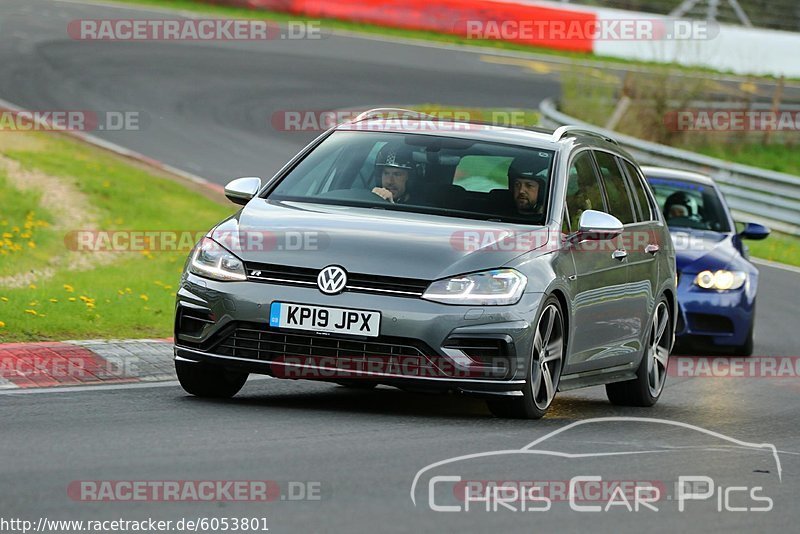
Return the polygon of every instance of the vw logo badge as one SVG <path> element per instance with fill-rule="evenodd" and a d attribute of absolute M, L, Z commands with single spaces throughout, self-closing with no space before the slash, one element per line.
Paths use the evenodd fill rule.
<path fill-rule="evenodd" d="M 345 288 L 347 281 L 347 275 L 343 268 L 336 266 L 329 266 L 322 269 L 317 278 L 317 283 L 320 290 L 321 291 L 326 294 L 335 294 L 339 293 Z"/>

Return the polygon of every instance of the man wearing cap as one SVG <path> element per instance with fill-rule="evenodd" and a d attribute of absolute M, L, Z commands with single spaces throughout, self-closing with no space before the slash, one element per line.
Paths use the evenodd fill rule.
<path fill-rule="evenodd" d="M 410 196 L 408 187 L 410 178 L 414 167 L 410 150 L 400 147 L 385 147 L 377 157 L 376 166 L 379 172 L 381 186 L 372 188 L 372 192 L 389 202 L 401 204 L 408 202 Z"/>

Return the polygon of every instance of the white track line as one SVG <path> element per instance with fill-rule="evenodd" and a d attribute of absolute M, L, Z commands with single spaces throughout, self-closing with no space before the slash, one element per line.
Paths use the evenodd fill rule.
<path fill-rule="evenodd" d="M 778 269 L 798 274 L 800 274 L 800 268 L 794 266 L 763 259 L 757 258 L 751 258 L 751 262 L 761 265 L 767 266 Z"/>

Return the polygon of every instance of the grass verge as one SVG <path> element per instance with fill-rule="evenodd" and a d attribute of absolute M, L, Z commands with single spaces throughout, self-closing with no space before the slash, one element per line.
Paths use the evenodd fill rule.
<path fill-rule="evenodd" d="M 800 267 L 800 238 L 793 236 L 773 231 L 765 240 L 759 241 L 747 241 L 745 242 L 750 252 L 751 256 L 772 261 Z"/>
<path fill-rule="evenodd" d="M 78 252 L 71 250 L 64 238 L 70 231 L 87 229 L 54 226 L 42 227 L 53 234 L 35 250 L 47 251 L 46 257 L 35 256 L 32 249 L 25 248 L 3 256 L 0 265 L 7 275 L 13 268 L 22 276 L 34 271 L 35 278 L 15 287 L 0 286 L 0 342 L 133 337 L 166 337 L 171 336 L 175 293 L 187 251 Z M 42 133 L 14 133 L 15 143 L 0 143 L 0 156 L 19 163 L 24 171 L 46 176 L 72 188 L 87 204 L 77 208 L 93 214 L 92 227 L 103 230 L 178 231 L 202 232 L 233 211 L 233 206 L 224 206 L 198 191 L 110 154 L 68 138 Z M 37 193 L 15 192 L 6 179 L 0 182 L 0 196 L 15 199 L 3 213 L 5 223 L 19 225 L 31 211 L 40 219 L 59 220 L 58 206 L 47 215 L 37 208 Z"/>

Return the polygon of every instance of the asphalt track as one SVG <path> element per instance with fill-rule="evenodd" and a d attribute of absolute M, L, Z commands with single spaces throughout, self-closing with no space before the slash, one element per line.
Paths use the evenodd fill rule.
<path fill-rule="evenodd" d="M 601 387 L 558 395 L 552 414 L 537 423 L 493 419 L 479 400 L 406 393 L 386 388 L 361 393 L 326 384 L 269 380 L 253 381 L 232 401 L 214 402 L 188 397 L 177 386 L 0 396 L 0 517 L 30 519 L 170 519 L 208 517 L 265 517 L 271 532 L 546 531 L 671 532 L 690 528 L 705 531 L 795 531 L 800 516 L 795 497 L 800 493 L 800 384 L 797 378 L 670 378 L 660 404 L 649 410 L 615 408 L 607 403 Z M 440 101 L 454 106 L 535 107 L 542 98 L 559 94 L 558 76 L 482 60 L 478 54 L 339 36 L 316 41 L 273 41 L 265 43 L 108 43 L 71 41 L 65 24 L 77 18 L 114 18 L 142 16 L 126 10 L 39 0 L 5 0 L 0 6 L 0 98 L 33 110 L 80 109 L 137 111 L 149 117 L 145 128 L 135 132 L 96 132 L 100 137 L 220 183 L 241 175 L 269 176 L 316 132 L 278 132 L 269 119 L 280 110 L 314 110 Z M 780 452 L 781 478 L 774 457 L 686 428 L 653 423 L 609 421 L 573 428 L 551 447 L 559 452 L 586 453 L 657 450 L 655 454 L 573 458 L 500 456 L 468 466 L 446 467 L 444 474 L 482 480 L 563 480 L 576 475 L 601 475 L 607 480 L 659 480 L 668 486 L 680 475 L 710 475 L 717 487 L 760 486 L 775 504 L 770 512 L 719 511 L 716 496 L 679 512 L 674 499 L 660 501 L 659 511 L 576 512 L 560 501 L 547 512 L 435 512 L 430 509 L 425 481 L 413 504 L 410 493 L 415 474 L 427 465 L 450 457 L 499 449 L 517 449 L 565 425 L 586 419 L 615 416 L 650 417 L 696 425 L 742 441 L 774 444 Z M 321 500 L 264 503 L 118 502 L 78 502 L 67 494 L 69 483 L 78 480 L 262 480 L 319 482 Z M 794 297 L 800 274 L 762 265 L 755 354 L 766 356 L 794 356 L 800 339 Z M 738 500 L 731 505 L 751 507 L 761 503 Z"/>

